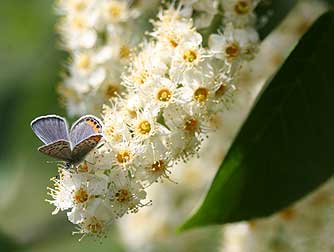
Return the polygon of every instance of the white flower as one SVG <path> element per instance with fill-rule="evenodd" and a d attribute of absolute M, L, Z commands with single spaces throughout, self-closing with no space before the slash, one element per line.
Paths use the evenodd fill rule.
<path fill-rule="evenodd" d="M 138 161 L 139 165 L 136 171 L 135 175 L 144 185 L 148 186 L 155 182 L 164 179 L 169 179 L 169 173 L 170 173 L 169 169 L 173 163 L 171 160 L 171 153 L 169 153 L 167 148 L 163 145 L 161 141 L 158 140 L 152 145 L 147 148 L 146 152 L 139 158 L 140 160 Z"/>
<path fill-rule="evenodd" d="M 161 109 L 154 104 L 146 104 L 145 107 L 140 110 L 136 112 L 136 117 L 129 122 L 130 126 L 131 132 L 133 132 L 133 140 L 137 142 L 141 142 L 146 145 L 147 144 L 145 140 L 148 140 L 153 137 L 157 135 L 162 136 L 168 134 L 168 130 L 162 125 L 158 122 L 158 118 L 160 110 Z"/>
<path fill-rule="evenodd" d="M 224 20 L 225 24 L 232 23 L 235 27 L 239 28 L 243 28 L 247 26 L 254 26 L 256 18 L 255 13 L 254 15 L 254 10 L 257 5 L 259 1 L 260 0 L 221 0 L 221 3 L 223 7 L 224 13 Z"/>
<path fill-rule="evenodd" d="M 56 189 L 50 189 L 51 193 L 50 194 L 54 199 L 49 201 L 56 206 L 55 214 L 60 210 L 66 210 L 75 206 L 81 207 L 88 202 L 90 198 L 102 195 L 107 192 L 107 181 L 105 177 L 100 177 L 94 176 L 90 174 L 84 173 L 72 173 L 65 170 L 61 170 L 60 173 L 61 175 L 59 179 L 54 179 L 56 185 Z"/>
<path fill-rule="evenodd" d="M 162 108 L 167 107 L 169 104 L 177 102 L 175 101 L 176 97 L 175 94 L 177 90 L 177 85 L 168 78 L 167 78 L 160 76 L 154 76 L 154 77 L 150 79 L 148 83 L 148 87 L 143 89 L 139 89 L 139 93 L 140 97 L 141 100 L 150 102 L 154 105 L 152 106 L 157 106 L 158 108 Z"/>
<path fill-rule="evenodd" d="M 186 43 L 179 46 L 172 60 L 171 67 L 169 74 L 170 74 L 172 80 L 178 82 L 182 80 L 185 73 L 196 70 L 197 68 L 207 55 L 204 49 L 194 43 Z"/>
<path fill-rule="evenodd" d="M 103 0 L 102 3 L 103 16 L 107 22 L 108 21 L 109 21 L 113 23 L 124 22 L 126 22 L 130 17 L 134 17 L 135 12 L 131 11 L 128 6 L 128 3 L 125 1 L 107 0 Z"/>
<path fill-rule="evenodd" d="M 146 193 L 143 188 L 141 184 L 130 177 L 124 171 L 120 170 L 113 169 L 110 174 L 112 178 L 111 189 L 110 194 L 111 192 L 112 209 L 113 213 L 118 217 L 120 217 L 129 212 L 137 212 L 139 208 L 150 203 L 141 203 L 146 197 Z"/>
<path fill-rule="evenodd" d="M 243 29 L 235 29 L 232 25 L 228 25 L 225 29 L 223 34 L 214 34 L 210 36 L 209 41 L 209 47 L 214 56 L 220 59 L 226 59 L 228 62 L 240 60 L 238 59 L 248 60 L 252 59 L 257 51 L 258 42 L 259 40 L 257 32 L 253 28 Z"/>

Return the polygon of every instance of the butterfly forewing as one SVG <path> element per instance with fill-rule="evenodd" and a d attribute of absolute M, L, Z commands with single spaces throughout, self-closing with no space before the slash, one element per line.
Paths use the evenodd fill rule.
<path fill-rule="evenodd" d="M 38 148 L 39 151 L 47 155 L 52 157 L 63 161 L 72 162 L 72 153 L 70 145 L 70 142 L 65 140 L 61 140 L 42 146 Z"/>
<path fill-rule="evenodd" d="M 59 140 L 69 140 L 68 133 L 68 127 L 66 122 L 64 118 L 55 115 L 52 115 L 48 116 L 44 116 L 36 118 L 31 124 L 32 129 L 36 135 L 43 143 L 48 144 L 55 142 Z"/>
<path fill-rule="evenodd" d="M 74 123 L 71 129 L 70 134 L 70 138 L 72 145 L 73 148 L 84 140 L 88 138 L 93 135 L 100 134 L 102 133 L 102 125 L 100 121 L 96 117 L 92 116 L 88 115 L 90 116 L 84 116 Z"/>
<path fill-rule="evenodd" d="M 77 162 L 82 160 L 91 150 L 95 148 L 101 139 L 102 138 L 102 134 L 94 134 L 96 135 L 92 135 L 87 138 L 83 140 L 74 147 L 72 151 L 72 157 L 74 162 Z"/>

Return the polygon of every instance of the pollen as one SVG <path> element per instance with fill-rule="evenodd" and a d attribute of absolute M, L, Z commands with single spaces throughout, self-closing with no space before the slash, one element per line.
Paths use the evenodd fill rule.
<path fill-rule="evenodd" d="M 126 189 L 122 189 L 118 190 L 115 194 L 116 200 L 121 203 L 128 201 L 130 198 L 130 194 L 128 190 Z"/>
<path fill-rule="evenodd" d="M 128 113 L 131 118 L 136 118 L 137 114 L 138 113 L 134 110 L 128 109 Z"/>
<path fill-rule="evenodd" d="M 120 16 L 121 12 L 121 7 L 118 5 L 114 4 L 110 4 L 108 7 L 108 13 L 109 13 L 111 17 L 116 18 L 118 18 Z"/>
<path fill-rule="evenodd" d="M 119 163 L 124 164 L 130 161 L 131 155 L 129 151 L 127 150 L 123 150 L 119 151 L 116 155 L 116 158 Z"/>
<path fill-rule="evenodd" d="M 227 58 L 236 58 L 239 54 L 239 45 L 235 43 L 232 43 L 228 45 L 225 49 L 225 54 Z"/>
<path fill-rule="evenodd" d="M 199 102 L 204 102 L 206 101 L 208 97 L 208 93 L 209 93 L 207 88 L 199 87 L 201 88 L 196 89 L 194 93 L 194 98 Z"/>
<path fill-rule="evenodd" d="M 170 45 L 174 48 L 176 48 L 178 45 L 177 39 L 172 35 L 169 35 L 168 37 L 167 35 L 167 39 Z"/>
<path fill-rule="evenodd" d="M 139 133 L 145 135 L 150 133 L 151 129 L 151 124 L 147 121 L 146 120 L 141 122 L 138 125 L 137 129 Z"/>
<path fill-rule="evenodd" d="M 79 69 L 83 70 L 87 70 L 90 66 L 91 63 L 90 60 L 89 56 L 85 54 L 83 54 L 79 57 L 77 65 Z"/>
<path fill-rule="evenodd" d="M 123 47 L 122 45 L 119 51 L 119 56 L 121 59 L 125 59 L 129 57 L 130 55 L 130 49 L 127 45 L 123 45 Z"/>
<path fill-rule="evenodd" d="M 197 58 L 197 53 L 193 50 L 188 50 L 184 53 L 183 58 L 184 60 L 190 63 L 193 63 Z"/>
<path fill-rule="evenodd" d="M 191 119 L 186 120 L 183 127 L 184 130 L 191 133 L 195 131 L 196 131 L 198 125 L 198 121 L 195 119 L 191 118 Z"/>
<path fill-rule="evenodd" d="M 148 76 L 148 74 L 146 70 L 141 71 L 140 73 L 133 77 L 133 81 L 138 84 L 140 85 L 145 83 L 146 80 Z"/>
<path fill-rule="evenodd" d="M 159 161 L 154 162 L 151 167 L 150 171 L 155 172 L 160 172 L 164 170 L 165 168 L 165 162 L 163 160 L 159 160 Z"/>
<path fill-rule="evenodd" d="M 82 18 L 78 17 L 75 17 L 72 22 L 73 27 L 77 29 L 84 29 L 86 27 L 85 23 Z"/>
<path fill-rule="evenodd" d="M 250 6 L 248 2 L 246 1 L 238 1 L 235 6 L 235 12 L 240 15 L 245 15 L 245 14 L 249 13 L 250 9 Z"/>
<path fill-rule="evenodd" d="M 172 95 L 171 91 L 169 89 L 163 88 L 164 89 L 160 89 L 157 95 L 157 99 L 160 101 L 164 102 L 168 102 L 171 99 Z"/>
<path fill-rule="evenodd" d="M 111 125 L 109 126 L 104 128 L 104 131 L 106 135 L 113 135 L 115 128 Z"/>
<path fill-rule="evenodd" d="M 89 196 L 88 195 L 87 191 L 83 188 L 80 188 L 80 189 L 74 192 L 74 196 L 73 197 L 75 202 L 78 203 L 83 203 L 87 201 Z"/>

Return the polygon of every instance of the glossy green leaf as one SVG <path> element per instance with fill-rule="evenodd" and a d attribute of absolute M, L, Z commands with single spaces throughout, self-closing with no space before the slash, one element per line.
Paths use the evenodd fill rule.
<path fill-rule="evenodd" d="M 334 69 L 333 65 L 334 53 L 334 16 L 333 12 L 328 12 L 318 19 L 308 32 L 304 36 L 282 67 L 270 83 L 258 100 L 231 147 L 215 178 L 203 204 L 191 219 L 186 222 L 182 229 L 212 224 L 219 224 L 255 218 L 269 215 L 287 206 L 308 193 L 332 176 L 334 169 Z"/>

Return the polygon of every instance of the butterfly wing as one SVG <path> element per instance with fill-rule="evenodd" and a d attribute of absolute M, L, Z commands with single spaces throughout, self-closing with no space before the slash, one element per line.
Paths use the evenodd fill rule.
<path fill-rule="evenodd" d="M 72 151 L 72 156 L 73 162 L 78 162 L 82 160 L 91 150 L 95 148 L 101 139 L 102 138 L 102 134 L 94 134 L 83 140 L 76 145 L 74 147 Z"/>
<path fill-rule="evenodd" d="M 84 140 L 88 138 L 93 135 L 97 135 L 102 133 L 102 124 L 99 119 L 93 116 L 89 115 L 80 118 L 75 122 L 71 128 L 70 133 L 70 138 L 73 148 Z"/>
<path fill-rule="evenodd" d="M 53 115 L 50 115 L 46 116 L 42 116 L 37 118 L 31 122 L 31 125 L 32 129 L 36 135 L 41 141 L 47 145 L 51 143 L 53 143 L 60 140 L 69 140 L 68 131 L 68 127 L 65 119 L 59 116 Z"/>
<path fill-rule="evenodd" d="M 60 140 L 55 142 L 39 147 L 38 150 L 42 153 L 52 157 L 63 161 L 72 162 L 72 156 L 70 142 L 66 140 Z"/>

